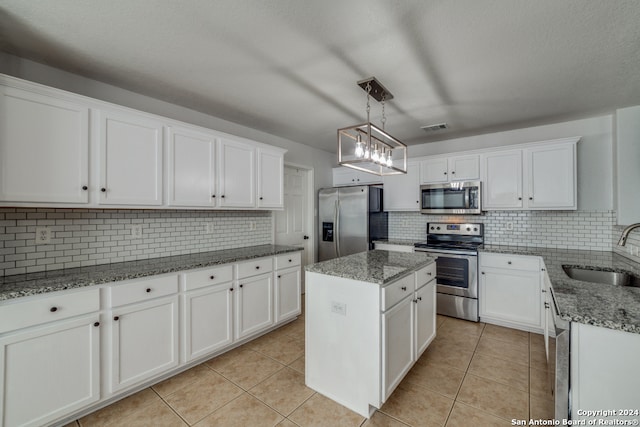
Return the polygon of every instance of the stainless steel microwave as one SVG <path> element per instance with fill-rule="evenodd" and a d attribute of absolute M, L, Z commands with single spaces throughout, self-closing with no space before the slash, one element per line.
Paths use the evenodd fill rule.
<path fill-rule="evenodd" d="M 421 213 L 426 214 L 481 214 L 481 181 L 469 181 L 467 182 L 455 182 L 440 184 L 421 185 Z"/>

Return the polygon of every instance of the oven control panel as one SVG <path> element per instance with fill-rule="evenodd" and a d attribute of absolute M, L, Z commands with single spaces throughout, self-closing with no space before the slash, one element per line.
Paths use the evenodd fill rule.
<path fill-rule="evenodd" d="M 427 234 L 440 234 L 455 235 L 478 236 L 483 236 L 483 223 L 427 223 Z"/>

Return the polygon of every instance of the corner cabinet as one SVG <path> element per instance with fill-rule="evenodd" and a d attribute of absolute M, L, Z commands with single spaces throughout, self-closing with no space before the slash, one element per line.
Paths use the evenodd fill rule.
<path fill-rule="evenodd" d="M 416 162 L 407 162 L 407 174 L 383 176 L 383 183 L 384 192 L 383 197 L 384 211 L 420 211 L 420 163 Z"/>
<path fill-rule="evenodd" d="M 481 253 L 479 257 L 480 274 L 479 291 L 479 312 L 481 321 L 518 329 L 540 333 L 544 332 L 543 305 L 543 271 L 540 257 L 505 254 Z"/>
<path fill-rule="evenodd" d="M 162 181 L 163 163 L 163 122 L 141 115 L 136 115 L 129 112 L 125 113 L 114 111 L 104 110 L 99 112 L 100 168 L 99 195 L 99 203 L 107 205 L 144 205 L 157 206 L 162 205 L 163 201 L 162 195 L 163 191 Z"/>
<path fill-rule="evenodd" d="M 53 97 L 42 94 L 0 85 L 0 202 L 55 203 L 86 204 L 89 200 L 89 108 L 81 103 L 62 97 Z"/>
<path fill-rule="evenodd" d="M 481 164 L 483 187 L 483 210 L 527 209 L 532 210 L 577 210 L 577 192 L 576 145 L 580 138 L 567 138 L 533 145 L 521 149 L 503 150 L 489 152 L 481 154 Z"/>

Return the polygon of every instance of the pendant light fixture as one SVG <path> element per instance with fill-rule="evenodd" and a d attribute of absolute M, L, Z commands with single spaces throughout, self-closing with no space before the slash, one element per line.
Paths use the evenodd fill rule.
<path fill-rule="evenodd" d="M 386 132 L 384 128 L 386 123 L 385 108 L 386 101 L 393 99 L 393 95 L 373 77 L 356 82 L 367 94 L 367 103 L 366 107 L 367 119 L 366 123 L 344 128 L 338 130 L 338 161 L 339 165 L 382 176 L 389 175 L 406 174 L 407 168 L 407 149 L 406 145 Z M 382 111 L 381 128 L 371 123 L 370 118 L 370 101 L 372 97 L 382 105 Z"/>

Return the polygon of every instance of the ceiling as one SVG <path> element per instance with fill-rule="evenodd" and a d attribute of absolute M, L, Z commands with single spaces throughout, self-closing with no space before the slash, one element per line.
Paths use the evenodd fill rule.
<path fill-rule="evenodd" d="M 109 0 L 0 0 L 0 50 L 154 97 L 331 152 L 336 150 L 336 129 L 365 121 L 366 94 L 355 82 L 373 75 L 396 97 L 386 105 L 387 131 L 409 145 L 593 116 L 640 103 L 640 1 L 634 0 L 305 0 Z M 420 126 L 448 122 L 449 129 L 427 134 Z M 372 101 L 372 122 L 380 123 L 380 104 Z"/>

